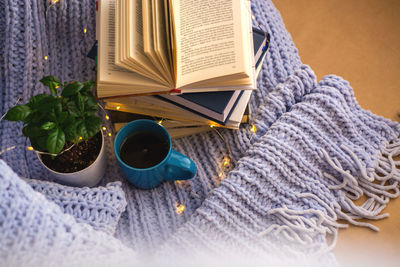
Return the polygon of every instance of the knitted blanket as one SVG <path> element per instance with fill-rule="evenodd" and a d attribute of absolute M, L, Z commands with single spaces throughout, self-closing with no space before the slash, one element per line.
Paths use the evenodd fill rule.
<path fill-rule="evenodd" d="M 193 159 L 199 169 L 195 178 L 182 182 L 166 182 L 152 190 L 139 190 L 128 184 L 116 163 L 112 148 L 112 137 L 106 140 L 108 163 L 105 177 L 98 188 L 88 189 L 62 187 L 50 179 L 34 153 L 26 149 L 30 142 L 21 135 L 21 125 L 4 121 L 0 122 L 0 206 L 0 265 L 85 265 L 89 264 L 106 265 L 144 263 L 165 264 L 214 262 L 223 263 L 254 263 L 335 265 L 334 257 L 329 251 L 335 244 L 338 228 L 347 226 L 337 223 L 338 219 L 377 230 L 372 224 L 359 220 L 363 218 L 378 219 L 388 216 L 380 213 L 391 198 L 399 195 L 400 163 L 396 158 L 400 153 L 400 125 L 359 108 L 349 83 L 337 76 L 325 76 L 318 84 L 311 68 L 303 64 L 278 12 L 270 1 L 252 1 L 252 10 L 257 20 L 271 35 L 271 44 L 259 78 L 258 90 L 254 92 L 250 103 L 254 114 L 255 134 L 247 125 L 237 131 L 227 130 L 213 131 L 173 140 L 173 148 Z M 59 76 L 62 81 L 93 79 L 95 74 L 93 70 L 94 63 L 85 56 L 95 40 L 95 0 L 64 0 L 47 9 L 50 1 L 0 1 L 0 114 L 4 114 L 20 98 L 23 104 L 33 95 L 45 91 L 39 81 L 42 77 L 50 74 Z M 81 196 L 94 194 L 96 201 Z M 366 199 L 360 206 L 353 202 L 359 199 Z M 229 157 L 231 163 L 226 167 L 223 160 Z M 327 243 L 327 236 L 333 236 L 333 241 Z M 29 183 L 19 177 L 30 178 Z"/>

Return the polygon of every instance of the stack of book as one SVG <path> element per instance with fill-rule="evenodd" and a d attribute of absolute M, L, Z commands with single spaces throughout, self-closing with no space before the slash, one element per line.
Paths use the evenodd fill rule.
<path fill-rule="evenodd" d="M 97 98 L 104 100 L 106 109 L 114 110 L 111 117 L 117 130 L 126 122 L 136 118 L 134 113 L 169 120 L 163 123 L 174 138 L 208 130 L 210 125 L 237 129 L 241 123 L 248 123 L 251 115 L 248 104 L 252 90 L 257 89 L 256 80 L 266 53 L 269 42 L 267 34 L 261 30 L 252 26 L 249 0 L 209 0 L 199 1 L 177 0 L 100 0 L 98 4 L 97 29 L 98 48 L 97 69 Z"/>

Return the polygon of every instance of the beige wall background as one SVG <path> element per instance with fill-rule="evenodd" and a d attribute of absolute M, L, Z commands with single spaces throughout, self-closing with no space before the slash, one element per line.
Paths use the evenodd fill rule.
<path fill-rule="evenodd" d="M 303 63 L 310 65 L 319 79 L 328 74 L 336 74 L 349 81 L 355 92 L 356 99 L 364 109 L 369 109 L 374 113 L 400 122 L 398 114 L 400 110 L 400 0 L 392 0 L 275 0 L 274 3 L 280 11 L 286 26 L 292 37 L 298 49 Z M 400 199 L 391 201 L 384 211 L 390 213 L 389 218 L 378 221 L 372 223 L 380 228 L 380 232 L 374 232 L 368 229 L 351 226 L 347 229 L 339 231 L 339 237 L 334 252 L 341 266 L 400 266 Z"/>

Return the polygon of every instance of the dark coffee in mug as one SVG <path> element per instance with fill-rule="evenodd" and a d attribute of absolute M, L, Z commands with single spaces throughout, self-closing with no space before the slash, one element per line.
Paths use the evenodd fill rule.
<path fill-rule="evenodd" d="M 169 151 L 169 140 L 160 135 L 154 132 L 150 131 L 138 131 L 127 137 L 123 142 L 120 149 L 120 157 L 123 162 L 130 166 L 135 168 L 142 169 L 149 168 L 155 166 L 161 162 L 167 155 Z"/>
<path fill-rule="evenodd" d="M 122 171 L 129 182 L 136 187 L 142 189 L 152 189 L 159 185 L 164 181 L 186 180 L 193 178 L 196 174 L 197 169 L 195 163 L 187 157 L 172 149 L 170 136 L 167 130 L 162 126 L 151 120 L 144 119 L 140 119 L 129 122 L 120 129 L 114 140 L 114 152 Z"/>

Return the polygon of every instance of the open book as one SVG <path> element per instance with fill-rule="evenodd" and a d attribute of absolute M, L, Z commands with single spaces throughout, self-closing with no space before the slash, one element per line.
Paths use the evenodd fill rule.
<path fill-rule="evenodd" d="M 182 0 L 103 0 L 99 2 L 98 35 L 98 53 L 97 97 L 102 98 L 135 95 L 171 93 L 184 93 L 214 91 L 256 89 L 256 81 L 252 34 L 251 14 L 248 0 L 204 0 L 200 1 Z"/>
<path fill-rule="evenodd" d="M 188 110 L 206 117 L 222 125 L 226 124 L 232 112 L 236 107 L 237 102 L 243 94 L 244 90 L 235 90 L 233 91 L 207 92 L 197 93 L 189 93 L 177 95 L 164 94 L 155 96 L 175 104 Z M 256 63 L 256 75 L 257 77 L 266 54 L 266 52 L 269 46 L 269 35 L 260 29 L 253 27 L 253 36 L 254 60 Z"/>

